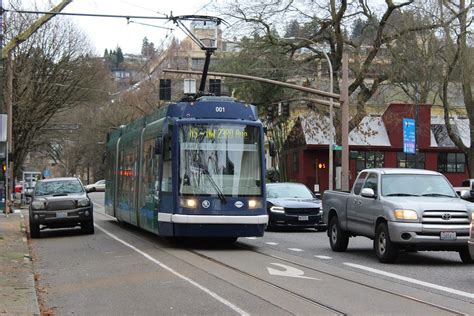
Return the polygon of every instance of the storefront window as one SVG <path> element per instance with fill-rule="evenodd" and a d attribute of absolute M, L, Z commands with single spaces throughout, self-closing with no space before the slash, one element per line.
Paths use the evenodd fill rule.
<path fill-rule="evenodd" d="M 384 153 L 382 152 L 370 152 L 360 151 L 358 152 L 353 154 L 356 160 L 356 166 L 357 172 L 367 168 L 380 168 L 384 167 Z"/>
<path fill-rule="evenodd" d="M 438 153 L 438 171 L 444 173 L 465 173 L 465 155 L 462 153 Z"/>
<path fill-rule="evenodd" d="M 397 167 L 400 168 L 412 168 L 425 169 L 425 154 L 423 153 L 418 153 L 417 155 L 413 154 L 409 154 L 401 152 L 400 154 L 400 151 L 397 155 Z M 417 157 L 417 161 L 416 163 L 415 157 Z"/>

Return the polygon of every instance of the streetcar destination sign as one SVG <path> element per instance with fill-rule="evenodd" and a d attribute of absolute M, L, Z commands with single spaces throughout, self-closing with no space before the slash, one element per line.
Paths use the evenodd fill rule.
<path fill-rule="evenodd" d="M 207 127 L 202 129 L 198 128 L 189 128 L 188 135 L 191 139 L 196 139 L 204 136 L 209 139 L 232 138 L 240 138 L 240 139 L 248 137 L 248 132 L 237 128 L 219 128 Z"/>

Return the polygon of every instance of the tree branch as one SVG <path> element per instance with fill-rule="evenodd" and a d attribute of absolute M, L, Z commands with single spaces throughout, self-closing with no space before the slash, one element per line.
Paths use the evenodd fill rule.
<path fill-rule="evenodd" d="M 49 12 L 52 14 L 46 14 L 40 18 L 35 21 L 27 30 L 16 36 L 8 43 L 2 49 L 2 58 L 5 59 L 8 55 L 10 51 L 11 51 L 20 44 L 28 39 L 32 35 L 42 26 L 55 16 L 54 12 L 55 13 L 61 12 L 66 6 L 70 4 L 74 0 L 63 0 L 62 2 L 53 8 Z"/>

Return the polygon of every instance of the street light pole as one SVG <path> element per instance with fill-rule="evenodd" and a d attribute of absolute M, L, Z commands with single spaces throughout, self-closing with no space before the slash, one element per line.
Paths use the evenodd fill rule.
<path fill-rule="evenodd" d="M 329 190 L 333 190 L 334 187 L 333 184 L 334 177 L 333 170 L 334 169 L 333 164 L 334 159 L 333 155 L 334 145 L 334 135 L 333 130 L 334 126 L 333 121 L 334 123 L 333 112 L 333 99 L 331 96 L 329 99 L 329 121 L 330 119 L 329 135 Z M 283 40 L 301 40 L 306 41 L 316 46 L 319 50 L 324 56 L 328 64 L 330 75 L 330 93 L 333 94 L 334 87 L 333 78 L 333 69 L 331 61 L 328 55 L 317 43 L 312 40 L 306 38 L 296 37 L 291 37 L 289 38 L 283 38 Z"/>

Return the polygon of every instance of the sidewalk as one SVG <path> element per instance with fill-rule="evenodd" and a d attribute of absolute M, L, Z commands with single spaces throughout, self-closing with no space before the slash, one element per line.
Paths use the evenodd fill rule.
<path fill-rule="evenodd" d="M 27 243 L 27 236 L 24 218 L 21 210 L 15 210 L 14 213 L 7 216 L 1 212 L 0 215 L 0 315 L 40 315 L 36 293 L 33 272 L 33 266 L 30 258 L 29 249 Z"/>

